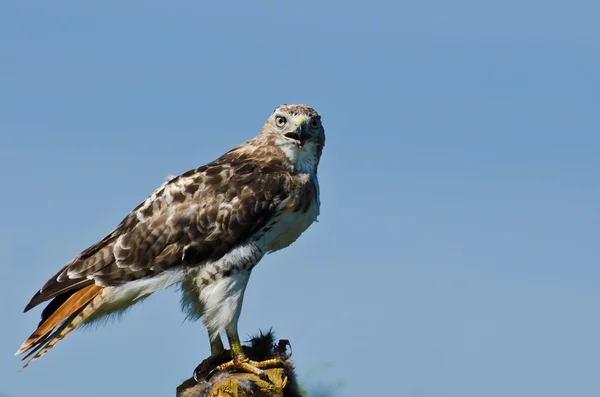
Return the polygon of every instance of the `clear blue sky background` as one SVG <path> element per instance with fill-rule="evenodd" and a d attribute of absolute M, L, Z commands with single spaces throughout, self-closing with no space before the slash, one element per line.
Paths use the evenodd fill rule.
<path fill-rule="evenodd" d="M 199 323 L 183 322 L 175 289 L 158 293 L 115 324 L 72 334 L 38 363 L 18 374 L 19 360 L 11 355 L 37 324 L 39 311 L 20 313 L 31 296 L 58 268 L 109 231 L 170 174 L 177 174 L 210 161 L 254 134 L 279 103 L 306 103 L 321 111 L 328 138 L 320 170 L 322 214 L 319 220 L 290 248 L 265 258 L 252 274 L 239 327 L 243 336 L 273 326 L 281 337 L 290 338 L 299 373 L 314 391 L 322 386 L 342 397 L 386 395 L 418 397 L 579 397 L 600 395 L 599 243 L 600 239 L 600 6 L 597 1 L 440 1 L 297 2 L 99 1 L 3 1 L 0 5 L 0 161 L 2 221 L 0 225 L 0 393 L 10 397 L 135 395 L 167 397 L 209 352 L 207 336 Z"/>

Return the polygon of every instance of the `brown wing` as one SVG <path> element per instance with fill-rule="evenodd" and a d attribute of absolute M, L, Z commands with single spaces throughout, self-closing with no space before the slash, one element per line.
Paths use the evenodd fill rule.
<path fill-rule="evenodd" d="M 216 260 L 265 225 L 279 205 L 290 193 L 289 175 L 281 164 L 274 162 L 264 163 L 254 159 L 237 156 L 230 161 L 231 152 L 215 162 L 187 172 L 166 182 L 124 219 L 117 228 L 102 240 L 81 253 L 47 282 L 26 306 L 25 311 L 47 300 L 55 298 L 42 313 L 42 323 L 75 292 L 88 285 L 111 286 L 134 280 L 153 276 L 167 269 L 177 266 L 196 266 L 207 260 Z"/>

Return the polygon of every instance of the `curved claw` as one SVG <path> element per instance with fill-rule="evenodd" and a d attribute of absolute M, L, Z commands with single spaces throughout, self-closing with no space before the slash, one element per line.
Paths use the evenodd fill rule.
<path fill-rule="evenodd" d="M 217 366 L 210 371 L 209 372 L 204 378 L 205 381 L 207 381 L 214 375 L 219 372 L 219 370 Z M 196 382 L 200 383 L 200 382 L 196 377 L 196 373 L 194 373 L 194 378 L 196 381 Z"/>
<path fill-rule="evenodd" d="M 193 374 L 193 377 L 196 382 L 197 383 L 201 383 L 201 381 L 200 376 L 199 378 L 200 372 L 197 370 L 195 370 Z M 212 375 L 210 374 L 203 380 L 208 380 Z M 212 371 L 211 372 L 212 374 Z"/>

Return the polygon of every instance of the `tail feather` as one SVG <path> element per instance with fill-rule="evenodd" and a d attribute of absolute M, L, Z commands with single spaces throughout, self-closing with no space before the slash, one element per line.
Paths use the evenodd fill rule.
<path fill-rule="evenodd" d="M 42 356 L 46 353 L 90 316 L 103 302 L 106 298 L 105 290 L 101 287 L 95 285 L 91 285 L 81 289 L 74 294 L 43 322 L 39 326 L 37 330 L 26 340 L 16 354 L 20 354 L 32 350 L 24 358 L 24 360 L 34 355 L 23 367 L 23 369 Z"/>
<path fill-rule="evenodd" d="M 46 336 L 55 328 L 72 314 L 89 303 L 101 290 L 102 288 L 95 285 L 90 285 L 74 293 L 44 321 L 40 323 L 38 327 L 32 334 L 23 344 L 16 353 L 17 355 L 27 351 L 35 345 Z"/>
<path fill-rule="evenodd" d="M 48 345 L 49 341 L 55 337 L 80 313 L 82 309 L 81 309 L 70 316 L 56 329 L 52 332 L 49 333 L 43 338 L 38 341 L 35 346 L 30 349 L 27 353 L 20 361 L 24 361 L 31 357 L 37 353 L 42 349 Z"/>

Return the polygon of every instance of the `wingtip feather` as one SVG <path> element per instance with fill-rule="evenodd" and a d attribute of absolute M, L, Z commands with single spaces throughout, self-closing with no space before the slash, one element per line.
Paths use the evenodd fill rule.
<path fill-rule="evenodd" d="M 37 300 L 41 293 L 41 291 L 38 291 L 31 299 L 24 309 L 23 312 L 25 313 L 32 309 L 34 307 L 41 303 L 41 302 Z"/>

